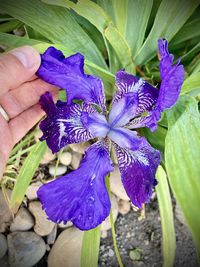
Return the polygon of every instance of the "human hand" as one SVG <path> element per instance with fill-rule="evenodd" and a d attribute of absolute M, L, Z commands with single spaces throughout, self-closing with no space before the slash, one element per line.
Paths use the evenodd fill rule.
<path fill-rule="evenodd" d="M 44 114 L 38 103 L 40 96 L 47 91 L 52 92 L 53 96 L 57 95 L 58 89 L 55 87 L 41 80 L 34 75 L 38 68 L 39 68 L 41 59 L 39 53 L 33 47 L 25 46 L 13 50 L 0 56 L 0 105 L 7 114 L 8 118 L 5 117 L 1 108 L 0 113 L 0 178 L 2 177 L 5 166 L 11 150 L 14 145 L 39 121 Z"/>

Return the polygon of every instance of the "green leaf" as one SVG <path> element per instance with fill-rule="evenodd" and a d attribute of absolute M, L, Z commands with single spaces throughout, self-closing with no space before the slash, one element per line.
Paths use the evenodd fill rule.
<path fill-rule="evenodd" d="M 6 1 L 0 1 L 0 9 L 5 12 L 23 22 L 34 29 L 39 33 L 44 36 L 53 43 L 62 44 L 74 52 L 74 53 L 78 51 L 82 53 L 90 60 L 101 67 L 108 68 L 101 54 L 95 44 L 81 27 L 72 16 L 68 10 L 61 7 L 53 6 L 48 5 L 38 0 L 8 0 Z"/>
<path fill-rule="evenodd" d="M 194 56 L 200 52 L 200 42 L 198 43 L 190 50 L 182 57 L 182 62 L 185 62 L 193 59 Z"/>
<path fill-rule="evenodd" d="M 185 24 L 181 29 L 174 37 L 170 43 L 170 45 L 174 46 L 175 45 L 181 43 L 182 43 L 188 40 L 196 37 L 200 35 L 200 30 L 199 32 L 200 26 L 200 18 L 197 18 Z"/>
<path fill-rule="evenodd" d="M 150 59 L 154 57 L 157 50 L 157 39 L 165 37 L 169 42 L 181 28 L 194 11 L 199 5 L 199 0 L 190 0 L 192 1 L 184 0 L 174 0 L 176 1 L 168 0 L 162 0 L 157 12 L 154 22 L 153 26 L 146 40 L 141 48 L 135 58 L 135 62 L 138 64 L 143 64 L 150 60 Z"/>
<path fill-rule="evenodd" d="M 158 129 L 154 132 L 152 133 L 148 128 L 144 128 L 143 127 L 142 132 L 153 147 L 154 147 L 162 152 L 162 154 L 164 154 L 165 144 L 165 139 L 167 131 L 167 129 L 163 127 L 158 125 Z"/>
<path fill-rule="evenodd" d="M 43 143 L 39 142 L 38 143 L 34 145 L 32 150 L 29 154 L 24 162 L 16 179 L 16 182 L 11 196 L 10 207 L 13 211 L 15 213 L 18 209 L 24 198 L 25 193 L 33 177 L 46 150 L 46 143 L 42 142 Z"/>
<path fill-rule="evenodd" d="M 171 199 L 169 187 L 165 171 L 164 170 L 161 166 L 159 166 L 156 173 L 156 179 L 158 180 L 158 184 L 156 187 L 156 191 L 158 199 L 159 208 L 161 220 L 162 234 L 162 243 L 163 267 L 173 267 L 174 263 L 176 244 L 175 231 L 174 227 L 173 212 Z"/>
<path fill-rule="evenodd" d="M 200 218 L 199 214 L 200 196 L 200 119 L 197 102 L 193 97 L 182 96 L 177 104 L 172 109 L 167 112 L 168 122 L 169 129 L 166 138 L 165 156 L 166 168 L 169 179 L 169 181 L 175 197 L 184 215 L 187 224 L 191 232 L 196 245 L 199 259 L 200 259 Z"/>
<path fill-rule="evenodd" d="M 98 266 L 99 247 L 100 245 L 100 226 L 97 227 L 97 228 L 87 231 L 84 232 L 83 240 L 82 242 L 81 261 L 81 267 L 94 267 Z"/>
<path fill-rule="evenodd" d="M 0 24 L 0 32 L 10 32 L 16 29 L 17 28 L 18 28 L 23 25 L 20 21 L 16 20 L 11 20 L 7 22 L 5 22 Z"/>
<path fill-rule="evenodd" d="M 41 42 L 41 41 L 33 39 L 29 39 L 28 37 L 20 37 L 12 34 L 4 33 L 0 32 L 0 43 L 9 47 L 10 48 L 14 48 L 19 47 L 25 45 L 29 45 L 34 46 L 32 45 L 40 44 Z M 51 45 L 49 42 L 49 46 Z"/>
<path fill-rule="evenodd" d="M 200 89 L 200 72 L 196 72 L 198 73 L 195 73 L 189 76 L 184 82 L 181 90 L 181 94 L 189 93 L 190 92 L 197 89 Z"/>
<path fill-rule="evenodd" d="M 71 8 L 80 15 L 91 22 L 107 39 L 115 51 L 123 67 L 127 69 L 127 71 L 134 72 L 135 70 L 135 66 L 132 59 L 131 49 L 130 48 L 120 32 L 113 24 L 110 18 L 106 13 L 100 6 L 93 2 L 89 0 L 83 0 L 76 3 L 76 4 L 70 1 L 66 0 L 42 0 L 47 3 L 61 6 L 65 6 L 67 8 Z"/>

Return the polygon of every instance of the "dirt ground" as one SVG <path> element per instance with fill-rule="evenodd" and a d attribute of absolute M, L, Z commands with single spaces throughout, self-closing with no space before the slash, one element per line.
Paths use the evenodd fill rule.
<path fill-rule="evenodd" d="M 122 261 L 125 267 L 139 266 L 142 267 L 158 267 L 162 266 L 161 243 L 161 230 L 159 212 L 156 199 L 146 206 L 146 218 L 138 221 L 139 213 L 132 210 L 127 214 L 125 216 L 119 215 L 116 222 L 116 226 L 117 242 Z M 177 246 L 174 267 L 196 267 L 198 266 L 193 242 L 186 226 L 179 222 L 180 221 L 175 217 L 176 236 Z M 114 250 L 112 243 L 111 231 L 109 231 L 107 238 L 101 240 L 99 260 L 99 267 L 103 266 L 110 267 L 116 267 L 118 266 L 116 258 L 113 252 Z M 130 259 L 130 254 L 131 250 L 135 252 L 134 256 L 135 260 Z"/>

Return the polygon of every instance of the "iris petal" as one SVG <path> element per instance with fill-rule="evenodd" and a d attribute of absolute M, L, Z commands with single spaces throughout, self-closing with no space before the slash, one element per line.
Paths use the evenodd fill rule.
<path fill-rule="evenodd" d="M 119 70 L 116 75 L 116 84 L 118 88 L 113 100 L 113 105 L 109 117 L 109 123 L 112 125 L 117 127 L 126 125 L 132 118 L 141 114 L 146 111 L 150 111 L 153 107 L 156 102 L 158 95 L 158 90 L 154 87 L 149 84 L 143 79 L 128 73 L 123 70 Z"/>
<path fill-rule="evenodd" d="M 82 230 L 87 230 L 97 227 L 109 214 L 111 205 L 105 183 L 105 177 L 109 172 L 113 170 L 113 166 L 110 160 L 109 153 L 109 148 L 105 146 L 102 142 L 99 142 L 94 144 L 87 150 L 84 158 L 81 163 L 80 167 L 76 170 L 47 184 L 43 185 L 37 192 L 38 196 L 49 219 L 57 223 L 63 222 L 65 223 L 69 220 L 73 222 L 75 226 Z"/>
<path fill-rule="evenodd" d="M 145 141 L 146 140 L 142 137 L 139 138 L 136 131 L 132 131 L 128 129 L 120 127 L 116 127 L 118 128 L 113 128 L 109 131 L 108 136 L 110 139 L 121 147 L 124 148 L 128 148 L 132 150 L 134 150 L 138 149 L 141 143 Z"/>
<path fill-rule="evenodd" d="M 41 56 L 41 65 L 37 73 L 38 77 L 42 79 L 47 82 L 67 90 L 67 103 L 70 105 L 73 99 L 83 100 L 88 103 L 92 103 L 97 104 L 105 111 L 105 98 L 103 86 L 101 79 L 94 76 L 85 74 L 84 71 L 84 57 L 81 53 L 77 53 L 69 57 L 65 58 L 62 52 L 58 50 L 53 47 L 49 47 Z"/>
<path fill-rule="evenodd" d="M 160 111 L 162 111 L 170 107 L 175 104 L 179 96 L 182 84 L 183 84 L 184 78 L 184 70 L 183 65 L 178 65 L 180 64 L 180 60 L 178 60 L 173 66 L 173 55 L 169 53 L 168 48 L 168 44 L 167 40 L 163 39 L 159 39 L 158 44 L 159 52 L 161 57 L 160 66 L 159 65 L 161 78 L 162 79 L 160 88 L 159 92 L 159 96 L 156 104 L 156 108 Z"/>
<path fill-rule="evenodd" d="M 43 136 L 41 137 L 41 141 L 46 140 L 47 144 L 53 153 L 58 152 L 60 149 L 68 144 L 75 143 L 83 142 L 95 137 L 95 135 L 87 130 L 84 126 L 82 120 L 82 116 L 86 113 L 90 114 L 96 112 L 94 108 L 86 104 L 81 105 L 72 103 L 69 107 L 65 102 L 58 101 L 56 105 L 53 102 L 52 97 L 50 93 L 45 93 L 40 99 L 40 104 L 47 114 L 47 118 L 44 119 L 40 124 L 40 128 L 43 132 Z"/>
<path fill-rule="evenodd" d="M 114 144 L 118 160 L 118 164 L 121 174 L 122 181 L 127 194 L 131 200 L 133 204 L 139 208 L 141 208 L 143 203 L 148 203 L 152 194 L 152 187 L 156 184 L 155 175 L 156 171 L 161 159 L 159 151 L 158 151 L 153 148 L 146 142 L 140 144 L 140 146 L 137 150 L 133 150 L 122 148 L 116 144 Z"/>

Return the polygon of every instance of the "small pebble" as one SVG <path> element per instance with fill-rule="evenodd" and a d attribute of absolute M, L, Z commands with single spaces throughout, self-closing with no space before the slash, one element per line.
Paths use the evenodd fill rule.
<path fill-rule="evenodd" d="M 7 251 L 8 246 L 7 245 L 7 241 L 6 237 L 2 234 L 0 234 L 0 259 L 3 258 Z"/>
<path fill-rule="evenodd" d="M 35 183 L 33 183 L 29 186 L 28 187 L 26 191 L 26 195 L 29 200 L 33 200 L 37 199 L 37 192 L 40 187 L 40 186 L 44 185 L 39 181 Z"/>
<path fill-rule="evenodd" d="M 28 210 L 26 208 L 22 207 L 21 207 L 17 213 L 10 227 L 10 231 L 12 232 L 17 231 L 25 231 L 29 230 L 33 227 L 34 223 L 34 220 L 32 216 Z"/>
<path fill-rule="evenodd" d="M 6 231 L 12 220 L 12 214 L 5 199 L 3 192 L 0 189 L 0 233 L 2 233 Z M 11 190 L 7 190 L 7 193 L 10 198 L 11 195 Z"/>
<path fill-rule="evenodd" d="M 55 225 L 53 229 L 49 235 L 47 237 L 47 244 L 50 245 L 54 244 L 56 239 L 57 233 L 57 225 Z"/>
<path fill-rule="evenodd" d="M 125 200 L 121 200 L 123 199 L 119 200 L 118 205 L 119 209 L 119 213 L 123 215 L 127 214 L 130 210 L 131 208 L 130 202 Z"/>
<path fill-rule="evenodd" d="M 128 201 L 129 201 L 129 198 L 123 186 L 121 179 L 121 175 L 120 173 L 117 165 L 115 165 L 114 171 L 110 173 L 110 187 L 113 194 L 114 194 L 121 199 Z"/>
<path fill-rule="evenodd" d="M 114 252 L 112 249 L 109 249 L 108 254 L 109 257 L 113 257 L 115 253 Z"/>
<path fill-rule="evenodd" d="M 70 152 L 63 152 L 60 157 L 60 163 L 67 166 L 71 164 L 72 158 L 72 156 Z"/>
<path fill-rule="evenodd" d="M 45 236 L 50 234 L 53 229 L 55 225 L 55 223 L 47 219 L 47 216 L 45 212 L 43 211 L 41 203 L 38 201 L 32 201 L 31 203 L 30 201 L 29 208 L 30 212 L 32 213 L 35 219 L 34 231 L 39 235 L 41 236 Z"/>
<path fill-rule="evenodd" d="M 72 154 L 72 158 L 71 165 L 73 169 L 77 169 L 80 165 L 81 160 L 82 158 L 82 154 L 81 154 L 77 152 L 73 152 Z"/>
<path fill-rule="evenodd" d="M 43 157 L 41 161 L 39 162 L 42 164 L 47 164 L 52 161 L 56 158 L 56 154 L 53 154 L 51 150 L 48 148 Z"/>
<path fill-rule="evenodd" d="M 52 176 L 54 176 L 55 172 L 55 168 L 56 170 L 56 177 L 57 176 L 59 176 L 65 174 L 67 170 L 67 167 L 65 166 L 59 165 L 57 168 L 57 170 L 56 167 L 57 166 L 51 165 L 49 168 L 49 174 Z"/>
<path fill-rule="evenodd" d="M 84 154 L 86 149 L 90 146 L 90 143 L 88 142 L 82 142 L 84 143 L 70 144 L 69 146 L 74 152 L 78 152 L 79 153 Z"/>
<path fill-rule="evenodd" d="M 59 235 L 50 252 L 48 258 L 48 267 L 80 267 L 80 265 L 82 242 L 83 234 L 84 232 L 77 229 L 73 227 L 72 227 L 65 230 Z"/>
<path fill-rule="evenodd" d="M 35 265 L 44 255 L 46 251 L 46 246 L 44 240 L 33 232 L 14 232 L 16 233 L 12 233 L 7 236 L 8 244 L 9 260 L 10 266 L 15 267 L 30 267 Z"/>

